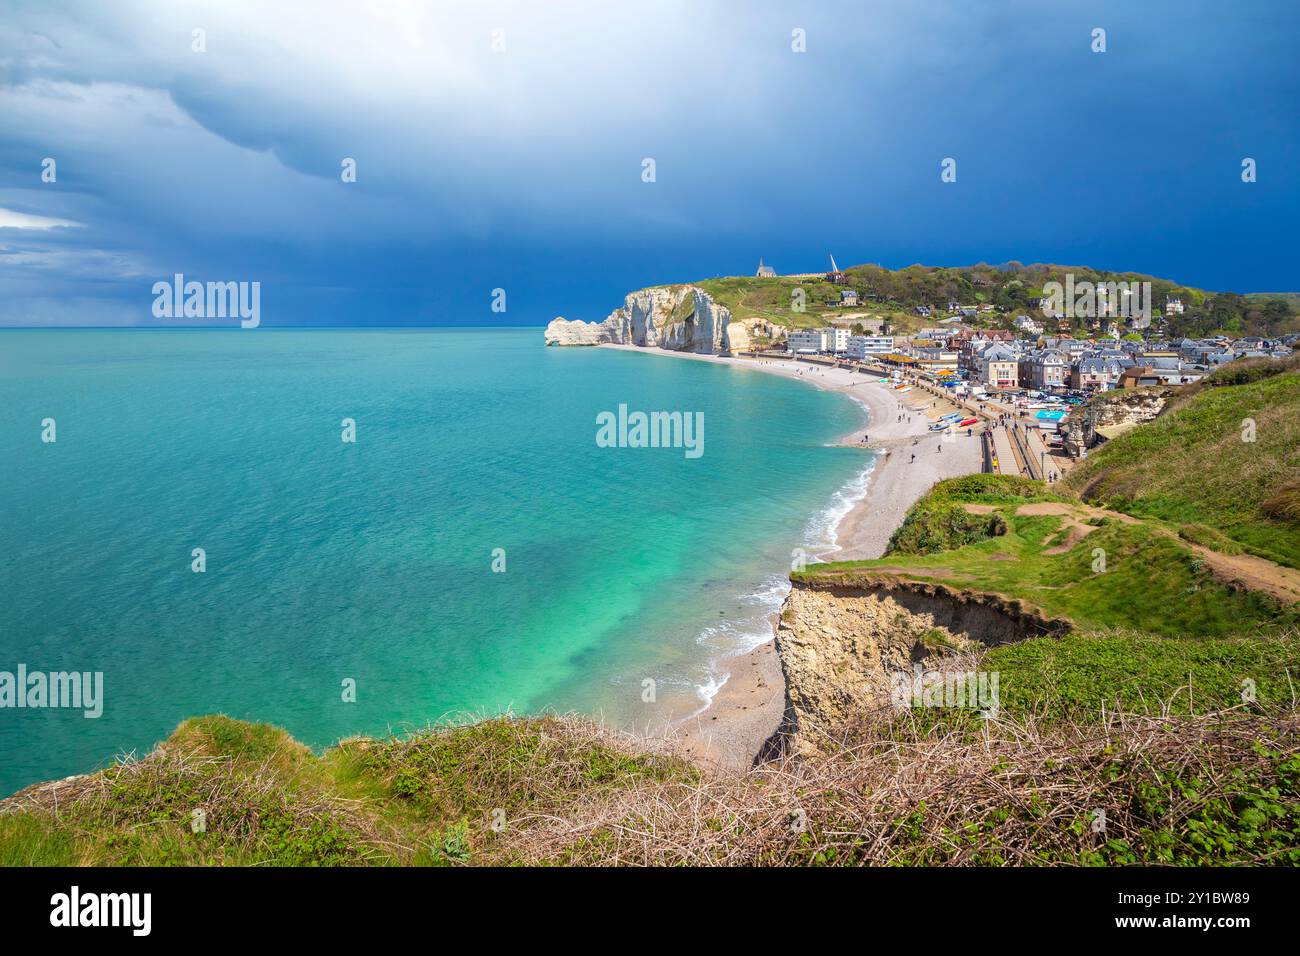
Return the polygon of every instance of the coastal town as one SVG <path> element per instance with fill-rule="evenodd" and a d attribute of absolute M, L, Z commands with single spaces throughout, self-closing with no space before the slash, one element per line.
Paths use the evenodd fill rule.
<path fill-rule="evenodd" d="M 869 264 L 843 267 L 828 255 L 830 271 L 781 274 L 764 258 L 751 276 L 717 276 L 692 283 L 649 287 L 631 292 L 601 323 L 556 317 L 544 330 L 547 345 L 607 345 L 762 364 L 826 387 L 852 387 L 838 376 L 892 390 L 922 426 L 923 435 L 908 439 L 940 448 L 959 435 L 979 441 L 982 471 L 1055 483 L 1097 446 L 1158 415 L 1173 396 L 1233 361 L 1285 359 L 1300 346 L 1300 317 L 1295 296 L 1211 292 L 1136 273 L 1115 273 L 1088 268 L 1012 262 L 961 267 L 910 266 L 896 271 Z M 879 448 L 879 426 L 862 438 L 866 447 Z"/>
<path fill-rule="evenodd" d="M 822 328 L 784 328 L 772 322 L 740 356 L 784 359 L 875 375 L 902 394 L 915 390 L 928 395 L 932 432 L 979 432 L 984 441 L 984 470 L 1054 482 L 1090 449 L 1154 415 L 1174 389 L 1193 384 L 1220 367 L 1242 359 L 1287 357 L 1300 347 L 1300 334 L 1186 337 L 1168 335 L 1167 320 L 1183 313 L 1185 305 L 1178 297 L 1166 297 L 1158 311 L 1142 310 L 1128 308 L 1119 294 L 1098 283 L 1089 315 L 1068 314 L 1046 298 L 1029 299 L 1031 310 L 1017 314 L 994 304 L 965 305 L 953 300 L 943 306 L 917 305 L 913 311 L 926 325 L 905 334 L 896 333 L 889 318 L 854 312 L 830 317 Z M 1095 395 L 1142 389 L 1156 394 L 1151 402 L 1116 403 L 1122 411 L 1140 407 L 1147 413 L 1103 415 Z M 841 288 L 839 306 L 847 311 L 868 300 L 860 290 Z M 833 266 L 824 279 L 838 286 L 850 283 L 850 275 Z M 760 265 L 759 278 L 775 276 L 770 266 Z"/>

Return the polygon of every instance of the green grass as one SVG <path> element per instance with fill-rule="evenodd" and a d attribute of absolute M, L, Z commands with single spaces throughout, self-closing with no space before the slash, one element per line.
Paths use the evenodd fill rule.
<path fill-rule="evenodd" d="M 1250 553 L 1295 568 L 1300 568 L 1300 373 L 1291 360 L 1287 372 L 1266 364 L 1225 367 L 1206 387 L 1195 389 L 1156 419 L 1106 444 L 1068 474 L 1063 486 L 1080 493 L 1085 500 L 1140 517 L 1156 518 L 1182 525 L 1199 525 L 1215 530 Z"/>
<path fill-rule="evenodd" d="M 981 659 L 980 669 L 999 672 L 1001 706 L 1011 713 L 1051 720 L 1096 721 L 1103 712 L 1205 714 L 1244 704 L 1243 693 L 1250 689 L 1259 708 L 1290 707 L 1300 689 L 1300 639 L 1294 631 L 1277 631 L 1263 638 L 1235 637 L 1174 642 L 1163 636 L 1131 633 L 1075 634 L 1060 638 L 1038 638 L 989 650 Z"/>
<path fill-rule="evenodd" d="M 922 500 L 942 500 L 995 505 L 1068 500 L 1050 491 L 1045 483 L 1017 476 L 979 473 L 945 480 L 934 485 Z"/>
<path fill-rule="evenodd" d="M 498 808 L 509 813 L 525 810 L 545 810 L 577 793 L 634 785 L 639 779 L 660 780 L 690 772 L 679 762 L 651 756 L 628 754 L 595 742 L 576 747 L 558 718 L 548 717 L 530 721 L 493 720 L 365 746 L 353 768 L 357 778 L 376 784 L 384 796 L 408 802 L 436 820 L 447 821 L 487 814 Z M 345 755 L 350 748 L 345 744 L 338 752 Z"/>
<path fill-rule="evenodd" d="M 274 866 L 407 865 L 456 865 L 499 856 L 497 821 L 506 828 L 520 813 L 560 812 L 568 804 L 653 783 L 696 780 L 699 771 L 674 757 L 626 752 L 586 722 L 549 717 L 529 719 L 499 718 L 379 741 L 363 738 L 348 740 L 318 756 L 277 727 L 242 722 L 218 715 L 184 721 L 161 748 L 139 763 L 114 766 L 71 784 L 56 806 L 26 807 L 0 814 L 0 865 L 270 865 Z M 196 810 L 205 815 L 199 833 L 193 827 Z"/>
<path fill-rule="evenodd" d="M 1220 532 L 1207 526 L 1198 524 L 1188 524 L 1180 526 L 1177 533 L 1181 539 L 1226 555 L 1237 555 L 1245 552 L 1239 544 Z"/>
<path fill-rule="evenodd" d="M 734 320 L 761 318 L 789 328 L 821 328 L 844 313 L 865 312 L 885 316 L 885 310 L 860 307 L 843 309 L 835 305 L 827 305 L 828 301 L 839 302 L 841 288 L 821 278 L 796 279 L 779 277 L 766 279 L 747 277 L 729 277 L 702 281 L 695 284 L 732 313 Z M 804 311 L 796 311 L 796 292 L 802 292 Z"/>
<path fill-rule="evenodd" d="M 1297 638 L 1291 633 L 1268 641 L 1218 640 L 1176 642 L 1144 635 L 1080 635 L 1059 640 L 1039 639 L 986 653 L 981 668 L 999 671 L 1003 711 L 1031 721 L 1010 735 L 976 725 L 969 713 L 938 709 L 862 727 L 858 745 L 766 773 L 711 775 L 673 758 L 628 750 L 587 722 L 570 718 L 498 719 L 389 740 L 353 739 L 316 757 L 276 728 L 209 717 L 189 722 L 145 760 L 65 784 L 57 800 L 0 808 L 0 865 L 282 865 L 671 864 L 820 865 L 1235 863 L 1300 863 L 1300 768 L 1286 674 L 1297 665 Z M 927 765 L 927 798 L 918 803 L 895 784 L 913 758 Z M 1170 713 L 1202 714 L 1219 707 L 1235 708 L 1226 714 L 1139 726 L 1136 715 L 1161 713 L 1160 693 L 1173 701 Z M 1126 721 L 1097 734 L 1102 705 L 1126 707 Z M 1258 703 L 1237 706 L 1243 674 L 1258 680 Z M 1112 827 L 1102 838 L 1088 831 L 1089 812 L 1104 808 Z M 189 825 L 195 805 L 208 810 L 206 830 L 195 834 Z M 788 826 L 794 807 L 806 813 L 802 833 Z"/>
<path fill-rule="evenodd" d="M 917 555 L 938 553 L 1006 534 L 1010 528 L 1003 513 L 979 514 L 970 512 L 962 505 L 969 503 L 992 505 L 1062 500 L 1048 491 L 1044 483 L 1012 476 L 977 474 L 940 482 L 912 507 L 892 536 L 886 550 L 887 555 L 904 554 Z"/>
<path fill-rule="evenodd" d="M 0 866 L 7 867 L 40 866 L 49 867 L 74 865 L 77 861 L 72 834 L 66 829 L 58 826 L 52 818 L 44 814 L 29 812 L 18 812 L 0 815 Z"/>
<path fill-rule="evenodd" d="M 1061 554 L 1044 553 L 1062 540 L 1062 519 L 1058 516 L 1019 516 L 1010 505 L 1000 510 L 1009 532 L 939 553 L 893 554 L 878 560 L 815 565 L 791 577 L 808 582 L 829 581 L 882 568 L 899 569 L 910 579 L 946 585 L 954 589 L 996 593 L 1025 601 L 1051 617 L 1066 617 L 1081 629 L 1131 628 L 1172 637 L 1219 636 L 1295 622 L 1298 615 L 1264 594 L 1231 588 L 1218 581 L 1193 552 L 1155 526 L 1142 523 L 1107 522 Z M 1105 553 L 1104 570 L 1094 571 L 1098 548 Z"/>
<path fill-rule="evenodd" d="M 978 661 L 978 671 L 998 675 L 999 713 L 1014 722 L 1032 721 L 1040 730 L 1064 724 L 1093 727 L 1103 724 L 1109 715 L 1203 716 L 1238 708 L 1257 714 L 1293 710 L 1300 698 L 1300 630 L 1290 627 L 1269 629 L 1250 635 L 1182 640 L 1136 631 L 1096 631 L 1037 637 L 984 650 Z M 930 708 L 918 706 L 909 711 L 905 724 L 921 726 L 926 734 L 962 732 L 979 736 L 984 722 L 977 710 L 961 708 Z"/>

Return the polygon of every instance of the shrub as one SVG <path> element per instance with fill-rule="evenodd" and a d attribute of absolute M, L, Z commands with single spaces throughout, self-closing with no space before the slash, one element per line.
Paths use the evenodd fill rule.
<path fill-rule="evenodd" d="M 954 549 L 979 541 L 1006 534 L 1008 530 L 1007 519 L 999 512 L 981 514 L 969 512 L 958 503 L 938 502 L 917 505 L 908 514 L 904 521 L 891 537 L 886 554 L 931 554 Z"/>

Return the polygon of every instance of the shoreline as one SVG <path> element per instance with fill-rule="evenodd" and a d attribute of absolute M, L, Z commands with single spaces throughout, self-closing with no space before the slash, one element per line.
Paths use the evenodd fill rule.
<path fill-rule="evenodd" d="M 954 409 L 950 404 L 917 390 L 900 395 L 873 375 L 791 359 L 756 359 L 671 351 L 655 347 L 603 344 L 595 348 L 670 356 L 775 374 L 849 396 L 865 407 L 867 422 L 835 443 L 870 450 L 875 457 L 853 481 L 864 480 L 862 493 L 830 529 L 835 545 L 817 555 L 818 560 L 863 560 L 881 557 L 891 536 L 913 504 L 938 481 L 982 470 L 979 437 L 955 436 L 947 440 L 927 429 L 933 419 Z M 785 680 L 772 637 L 755 649 L 719 661 L 727 675 L 711 699 L 696 714 L 645 734 L 691 757 L 730 770 L 748 768 L 768 738 L 777 730 L 785 709 Z M 772 615 L 772 635 L 774 639 L 778 616 Z"/>

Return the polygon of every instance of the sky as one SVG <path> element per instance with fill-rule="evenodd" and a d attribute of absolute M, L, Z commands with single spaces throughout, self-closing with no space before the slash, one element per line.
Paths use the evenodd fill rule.
<path fill-rule="evenodd" d="M 687 0 L 506 2 L 31 2 L 0 0 L 0 325 L 186 325 L 154 314 L 153 284 L 181 273 L 187 280 L 261 283 L 261 325 L 542 325 L 555 316 L 598 321 L 641 286 L 755 272 L 759 257 L 782 273 L 874 262 L 888 267 L 1048 261 L 1146 273 L 1217 291 L 1300 291 L 1294 224 L 1300 216 L 1300 5 L 1292 0 L 1053 0 L 788 2 Z M 1255 160 L 1256 182 L 1242 182 L 1243 159 Z M 943 160 L 956 160 L 956 181 L 942 181 Z M 344 182 L 344 160 L 355 160 L 356 182 Z M 1105 31 L 1105 52 L 1094 52 L 1096 28 Z"/>

